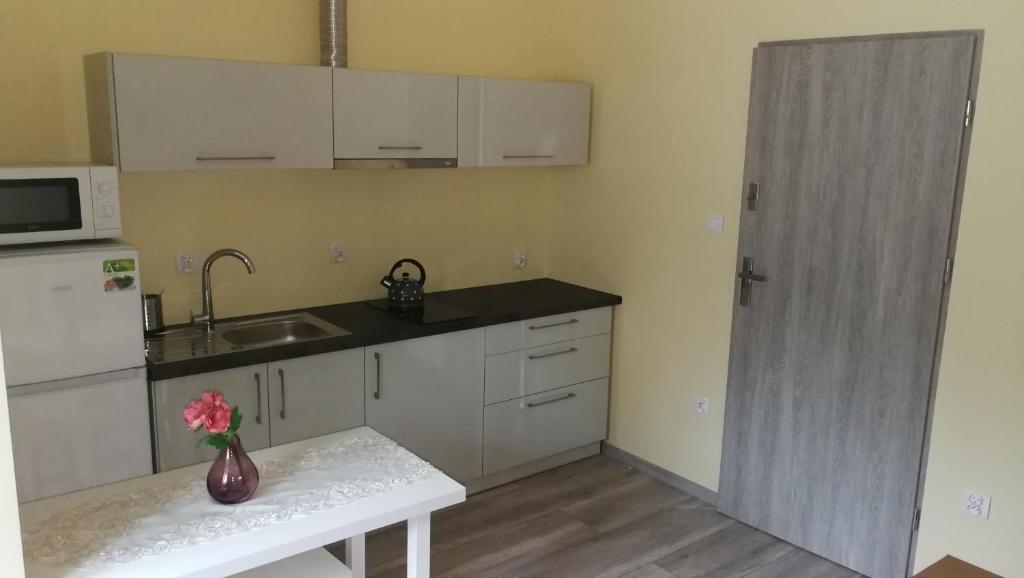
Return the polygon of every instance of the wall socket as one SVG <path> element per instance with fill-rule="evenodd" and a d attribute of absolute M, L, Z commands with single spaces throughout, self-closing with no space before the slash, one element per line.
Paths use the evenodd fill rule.
<path fill-rule="evenodd" d="M 194 272 L 196 265 L 196 254 L 189 252 L 179 252 L 175 254 L 176 268 L 177 273 L 182 274 L 190 274 Z"/>
<path fill-rule="evenodd" d="M 519 251 L 514 254 L 513 264 L 515 268 L 520 269 L 526 268 L 527 264 L 527 253 L 524 251 Z"/>
<path fill-rule="evenodd" d="M 343 243 L 335 243 L 330 246 L 330 263 L 335 264 L 343 263 L 348 258 L 348 247 Z"/>
<path fill-rule="evenodd" d="M 694 399 L 694 410 L 697 415 L 706 415 L 709 413 L 710 405 L 710 400 L 708 396 L 697 394 Z"/>
<path fill-rule="evenodd" d="M 965 507 L 967 513 L 972 516 L 984 519 L 989 519 L 991 506 L 991 497 L 973 491 L 969 491 L 966 496 Z"/>

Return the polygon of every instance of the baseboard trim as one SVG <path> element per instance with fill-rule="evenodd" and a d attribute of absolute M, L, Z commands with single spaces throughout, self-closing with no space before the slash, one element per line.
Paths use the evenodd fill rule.
<path fill-rule="evenodd" d="M 605 441 L 602 445 L 602 453 L 611 459 L 620 462 L 648 475 L 666 484 L 686 493 L 711 505 L 717 507 L 718 499 L 717 492 L 667 470 L 630 453 Z"/>
<path fill-rule="evenodd" d="M 551 469 L 601 453 L 600 441 L 580 447 L 501 471 L 468 481 L 463 483 L 469 495 L 490 489 Z"/>

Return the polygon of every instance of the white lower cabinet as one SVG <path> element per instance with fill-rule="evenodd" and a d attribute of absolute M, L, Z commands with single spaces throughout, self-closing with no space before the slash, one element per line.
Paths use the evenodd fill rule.
<path fill-rule="evenodd" d="M 484 375 L 484 329 L 476 329 L 386 344 L 366 349 L 365 359 L 366 399 L 366 425 L 389 437 L 457 480 L 464 481 L 479 477 L 482 472 L 483 403 Z"/>
<path fill-rule="evenodd" d="M 488 406 L 484 410 L 484 454 L 483 473 L 487 475 L 602 440 L 607 436 L 608 378 L 603 378 Z"/>
<path fill-rule="evenodd" d="M 217 450 L 199 441 L 207 433 L 201 428 L 195 432 L 189 432 L 182 418 L 182 411 L 189 400 L 199 398 L 203 390 L 216 390 L 221 392 L 232 406 L 238 406 L 244 420 L 238 434 L 246 451 L 250 451 L 270 447 L 269 415 L 267 405 L 267 364 L 255 365 L 153 382 L 151 397 L 157 471 L 163 471 L 211 460 L 216 456 Z"/>
<path fill-rule="evenodd" d="M 363 349 L 355 349 L 201 374 L 153 382 L 151 398 L 157 469 L 161 471 L 212 460 L 217 451 L 208 445 L 198 443 L 204 431 L 189 432 L 182 419 L 182 412 L 188 400 L 198 398 L 205 389 L 221 391 L 232 406 L 238 406 L 244 417 L 239 435 L 247 452 L 364 425 L 362 388 Z"/>

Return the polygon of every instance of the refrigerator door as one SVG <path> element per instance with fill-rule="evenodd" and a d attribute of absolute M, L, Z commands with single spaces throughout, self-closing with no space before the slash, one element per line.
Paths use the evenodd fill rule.
<path fill-rule="evenodd" d="M 8 385 L 21 385 L 113 371 L 145 365 L 137 250 L 123 243 L 102 243 L 4 251 L 0 256 L 0 328 L 3 332 L 3 354 Z"/>
<path fill-rule="evenodd" d="M 41 384 L 7 388 L 16 479 L 19 502 L 30 501 L 152 473 L 152 456 L 148 406 L 148 389 L 144 367 L 109 374 Z"/>

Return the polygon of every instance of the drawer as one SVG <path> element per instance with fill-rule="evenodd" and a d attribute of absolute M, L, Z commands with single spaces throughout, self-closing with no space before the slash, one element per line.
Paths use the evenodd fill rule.
<path fill-rule="evenodd" d="M 483 473 L 486 475 L 605 439 L 607 432 L 608 378 L 600 379 L 484 407 L 484 454 Z"/>
<path fill-rule="evenodd" d="M 486 355 L 493 355 L 606 333 L 610 333 L 611 329 L 612 307 L 601 308 L 544 317 L 487 327 L 486 332 Z"/>
<path fill-rule="evenodd" d="M 492 404 L 561 387 L 609 376 L 610 354 L 610 334 L 600 335 L 486 357 L 485 384 L 485 404 Z"/>

